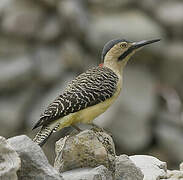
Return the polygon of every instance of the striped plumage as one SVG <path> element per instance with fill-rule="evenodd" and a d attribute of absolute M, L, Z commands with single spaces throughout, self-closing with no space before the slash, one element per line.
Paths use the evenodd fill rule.
<path fill-rule="evenodd" d="M 95 67 L 81 74 L 69 83 L 64 92 L 60 95 L 51 103 L 40 117 L 40 119 L 35 125 L 33 129 L 38 127 L 43 126 L 41 130 L 33 140 L 39 144 L 42 144 L 45 138 L 47 138 L 54 130 L 56 131 L 58 126 L 60 122 L 56 123 L 53 127 L 49 127 L 50 123 L 55 122 L 59 119 L 72 113 L 74 113 L 89 107 L 103 102 L 107 99 L 111 98 L 115 92 L 117 87 L 118 77 L 110 68 L 104 67 Z"/>
<path fill-rule="evenodd" d="M 39 121 L 35 125 L 33 129 L 42 126 L 41 130 L 37 134 L 33 140 L 40 145 L 44 144 L 49 136 L 54 132 L 68 126 L 73 125 L 79 122 L 86 123 L 90 123 L 98 116 L 107 110 L 117 98 L 121 90 L 122 84 L 122 75 L 123 69 L 132 55 L 138 50 L 144 46 L 158 41 L 161 39 L 157 39 L 148 41 L 133 42 L 127 41 L 123 39 L 116 39 L 108 42 L 104 47 L 102 52 L 102 56 L 103 66 L 95 67 L 78 76 L 78 77 L 69 83 L 67 87 L 64 92 L 53 101 L 41 116 Z"/>

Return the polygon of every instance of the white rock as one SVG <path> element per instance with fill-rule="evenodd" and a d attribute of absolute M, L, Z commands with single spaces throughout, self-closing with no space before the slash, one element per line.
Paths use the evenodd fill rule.
<path fill-rule="evenodd" d="M 165 162 L 163 162 L 156 158 L 151 156 L 143 155 L 133 155 L 135 156 L 130 156 L 130 159 L 134 162 L 137 167 L 139 167 L 144 175 L 144 179 L 142 180 L 159 180 L 161 178 L 166 178 L 166 176 L 167 166 Z"/>
<path fill-rule="evenodd" d="M 3 180 L 17 180 L 17 173 L 16 175 L 17 170 L 19 170 L 21 165 L 21 161 L 18 155 L 14 149 L 8 144 L 6 139 L 4 137 L 0 136 L 0 179 Z"/>
<path fill-rule="evenodd" d="M 93 169 L 91 168 L 87 168 L 77 169 L 69 171 L 62 173 L 62 175 L 64 179 L 65 180 L 74 180 L 72 179 L 77 180 L 112 180 L 112 177 L 111 172 L 109 172 L 107 168 L 106 168 L 102 165 L 100 166 L 99 166 Z"/>
<path fill-rule="evenodd" d="M 183 178 L 183 172 L 181 171 L 175 170 L 171 170 L 173 171 L 168 170 L 167 173 L 167 178 L 165 179 L 170 180 L 182 180 Z"/>
<path fill-rule="evenodd" d="M 180 171 L 183 171 L 183 162 L 178 166 L 180 167 Z"/>

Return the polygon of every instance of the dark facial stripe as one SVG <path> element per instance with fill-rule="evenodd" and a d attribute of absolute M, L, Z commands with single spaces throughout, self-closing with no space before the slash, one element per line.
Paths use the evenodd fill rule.
<path fill-rule="evenodd" d="M 145 40 L 138 42 L 133 43 L 131 47 L 121 55 L 118 59 L 120 62 L 122 60 L 136 49 L 140 48 L 146 45 L 160 41 L 160 39 L 156 39 L 152 40 Z"/>
<path fill-rule="evenodd" d="M 121 55 L 118 59 L 118 61 L 121 61 L 122 60 L 132 52 L 135 48 L 132 47 L 134 46 L 131 47 Z"/>

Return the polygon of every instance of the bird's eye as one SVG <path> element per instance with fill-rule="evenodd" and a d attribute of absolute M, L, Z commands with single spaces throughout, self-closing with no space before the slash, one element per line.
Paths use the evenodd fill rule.
<path fill-rule="evenodd" d="M 124 42 L 120 44 L 120 47 L 123 48 L 127 48 L 127 44 L 128 43 Z"/>

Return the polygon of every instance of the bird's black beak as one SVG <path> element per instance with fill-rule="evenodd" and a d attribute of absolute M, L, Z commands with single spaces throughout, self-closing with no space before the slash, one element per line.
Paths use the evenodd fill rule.
<path fill-rule="evenodd" d="M 130 48 L 134 49 L 132 50 L 138 49 L 146 45 L 154 43 L 160 41 L 160 39 L 155 39 L 153 40 L 145 40 L 137 42 L 132 43 L 132 46 Z"/>
<path fill-rule="evenodd" d="M 145 40 L 137 42 L 133 42 L 130 48 L 121 55 L 118 59 L 120 62 L 122 60 L 127 56 L 133 52 L 133 51 L 138 50 L 144 46 L 146 45 L 160 41 L 160 39 L 155 39 L 153 40 Z"/>

